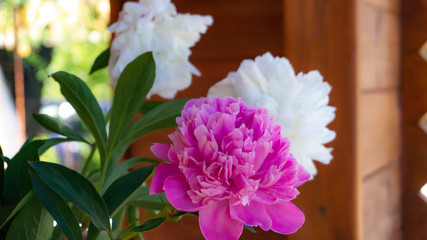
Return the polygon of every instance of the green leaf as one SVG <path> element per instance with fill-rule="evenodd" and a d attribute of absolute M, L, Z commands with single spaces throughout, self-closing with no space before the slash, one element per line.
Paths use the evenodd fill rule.
<path fill-rule="evenodd" d="M 168 202 L 167 197 L 166 199 L 165 193 L 161 193 L 153 195 L 149 195 L 149 187 L 147 186 L 143 186 L 139 188 L 131 195 L 131 196 L 128 201 L 128 205 L 134 206 L 138 206 L 144 208 L 155 210 L 162 210 Z"/>
<path fill-rule="evenodd" d="M 116 164 L 129 146 L 131 144 L 138 139 L 143 136 L 153 131 L 157 130 L 176 126 L 176 117 L 180 116 L 183 108 L 186 103 L 189 99 L 179 99 L 163 103 L 159 105 L 135 121 L 128 129 L 124 134 L 125 138 L 118 144 L 111 154 L 111 159 L 107 167 L 107 172 L 111 172 L 113 168 L 115 168 Z"/>
<path fill-rule="evenodd" d="M 50 138 L 52 139 L 47 139 L 43 140 L 44 142 L 42 146 L 38 149 L 38 153 L 40 157 L 43 153 L 44 153 L 49 149 L 54 146 L 58 144 L 66 142 L 75 141 L 75 140 L 67 138 Z"/>
<path fill-rule="evenodd" d="M 165 128 L 174 127 L 176 126 L 176 118 L 181 115 L 181 112 L 184 106 L 189 99 L 178 99 L 161 104 L 145 114 L 134 122 L 125 133 L 126 138 L 120 143 L 124 145 L 129 145 L 143 136 L 153 131 Z"/>
<path fill-rule="evenodd" d="M 112 222 L 113 236 L 116 237 L 119 235 L 122 229 L 123 221 L 125 217 L 126 213 L 126 206 L 124 206 L 118 210 L 116 214 L 112 216 Z"/>
<path fill-rule="evenodd" d="M 251 226 L 244 225 L 244 229 L 245 227 L 247 229 L 253 233 L 257 233 L 257 231 Z"/>
<path fill-rule="evenodd" d="M 7 163 L 8 165 L 10 163 L 10 159 L 5 156 L 3 156 L 3 161 Z"/>
<path fill-rule="evenodd" d="M 45 184 L 43 182 L 39 177 L 32 173 L 30 174 L 33 187 L 33 190 L 38 199 L 54 218 L 58 225 L 62 230 L 69 240 L 82 240 L 82 235 L 77 218 L 75 216 L 71 210 L 61 196 L 60 196 L 54 191 Z"/>
<path fill-rule="evenodd" d="M 185 215 L 186 214 L 190 212 L 178 211 L 176 212 L 175 213 L 172 217 L 173 218 L 174 218 Z"/>
<path fill-rule="evenodd" d="M 62 231 L 60 227 L 59 226 L 55 226 L 53 231 L 52 236 L 50 240 L 64 240 L 65 238 L 65 236 Z"/>
<path fill-rule="evenodd" d="M 58 164 L 43 162 L 33 162 L 29 163 L 44 183 L 64 198 L 72 203 L 90 216 L 92 221 L 97 228 L 111 233 L 109 221 L 109 214 L 105 203 L 91 183 L 85 178 L 75 171 Z"/>
<path fill-rule="evenodd" d="M 100 234 L 97 239 L 98 240 L 110 240 L 114 238 L 110 238 L 108 235 L 104 234 Z"/>
<path fill-rule="evenodd" d="M 88 229 L 87 240 L 96 240 L 98 237 L 100 233 L 100 230 L 91 222 L 89 227 Z"/>
<path fill-rule="evenodd" d="M 5 172 L 4 166 L 4 162 L 6 162 L 5 158 L 4 157 L 2 152 L 1 151 L 1 147 L 0 149 L 0 202 L 2 202 L 3 198 L 2 194 L 4 189 L 4 176 L 5 178 L 4 173 L 5 175 L 4 170 Z"/>
<path fill-rule="evenodd" d="M 153 163 L 157 163 L 158 161 L 151 159 L 143 157 L 136 157 L 125 160 L 119 164 L 112 168 L 111 173 L 109 172 L 106 173 L 107 176 L 105 181 L 103 185 L 103 189 L 105 190 L 118 178 L 126 174 L 130 168 L 134 167 L 139 164 L 142 163 L 148 163 L 146 162 Z M 105 191 L 100 191 L 103 192 Z"/>
<path fill-rule="evenodd" d="M 140 212 L 138 207 L 129 206 L 128 209 L 128 215 L 127 213 L 128 219 L 128 227 L 131 228 L 135 227 L 139 224 Z M 141 235 L 140 233 L 135 237 L 139 239 L 140 239 Z"/>
<path fill-rule="evenodd" d="M 142 106 L 139 112 L 143 114 L 144 114 L 150 111 L 161 104 L 165 102 L 166 101 L 145 101 Z"/>
<path fill-rule="evenodd" d="M 128 214 L 127 213 L 128 221 L 129 225 L 130 223 L 135 222 L 135 224 L 132 225 L 136 227 L 136 222 L 139 222 L 139 208 L 131 206 L 129 206 L 127 210 Z"/>
<path fill-rule="evenodd" d="M 60 85 L 61 93 L 66 99 L 74 108 L 81 119 L 92 133 L 96 141 L 99 150 L 101 155 L 101 159 L 104 159 L 106 142 L 107 140 L 106 125 L 102 111 L 96 99 L 90 90 L 84 82 L 80 79 L 74 75 L 63 72 L 57 72 L 51 75 Z"/>
<path fill-rule="evenodd" d="M 139 226 L 132 228 L 131 232 L 142 232 L 150 230 L 158 226 L 163 223 L 166 219 L 163 217 L 159 218 L 157 218 L 146 221 L 145 223 Z"/>
<path fill-rule="evenodd" d="M 57 119 L 56 119 L 44 114 L 33 114 L 33 118 L 42 126 L 46 129 L 53 132 L 60 134 L 69 138 L 70 139 L 77 141 L 85 142 L 89 144 L 88 141 L 83 138 L 77 133 L 69 127 L 62 123 Z"/>
<path fill-rule="evenodd" d="M 52 236 L 53 228 L 53 219 L 47 211 L 42 206 L 34 196 L 25 206 L 16 217 L 12 223 L 10 227 L 6 236 L 6 240 L 44 240 L 48 239 Z"/>
<path fill-rule="evenodd" d="M 7 206 L 2 206 L 0 209 L 0 222 L 1 226 L 0 230 L 3 226 L 5 226 L 8 221 L 13 218 L 13 216 L 19 211 L 15 211 L 17 212 L 12 214 L 16 206 L 14 205 L 9 205 Z M 7 228 L 6 230 L 0 231 L 0 238 L 7 232 Z"/>
<path fill-rule="evenodd" d="M 4 225 L 18 213 L 29 201 L 32 197 L 34 192 L 30 191 L 23 197 L 19 203 L 15 206 L 2 207 L 0 211 L 0 225 L 1 223 L 0 229 L 4 227 Z"/>
<path fill-rule="evenodd" d="M 102 52 L 95 60 L 93 64 L 89 74 L 91 74 L 96 71 L 108 66 L 108 64 L 110 56 L 110 48 L 108 48 Z"/>
<path fill-rule="evenodd" d="M 109 211 L 111 215 L 114 215 L 115 211 L 124 204 L 129 197 L 147 178 L 151 173 L 153 169 L 153 166 L 145 166 L 147 167 L 142 167 L 130 172 L 124 176 L 118 179 L 108 188 L 103 197 L 107 205 Z"/>
<path fill-rule="evenodd" d="M 15 204 L 19 202 L 28 192 L 31 188 L 31 184 L 29 174 L 29 166 L 27 161 L 39 161 L 38 153 L 38 149 L 44 144 L 43 140 L 34 140 L 29 139 L 22 147 L 18 153 L 11 159 L 5 172 L 4 184 L 3 195 L 8 203 L 9 204 Z"/>
<path fill-rule="evenodd" d="M 126 66 L 120 76 L 115 89 L 110 121 L 109 130 L 108 149 L 111 150 L 121 138 L 123 134 L 131 122 L 142 106 L 146 96 L 153 85 L 155 76 L 155 63 L 151 52 L 146 53 L 141 55 Z"/>

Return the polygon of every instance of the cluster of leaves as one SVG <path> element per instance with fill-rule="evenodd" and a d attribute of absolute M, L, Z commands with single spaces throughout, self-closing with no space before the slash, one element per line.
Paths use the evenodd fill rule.
<path fill-rule="evenodd" d="M 1 161 L 8 164 L 6 170 L 0 162 L 0 226 L 3 239 L 9 240 L 16 239 L 59 239 L 80 240 L 84 231 L 88 230 L 87 239 L 129 239 L 157 226 L 166 220 L 175 221 L 181 213 L 176 213 L 162 194 L 150 196 L 148 187 L 143 184 L 153 171 L 156 161 L 148 158 L 138 157 L 119 162 L 128 147 L 139 138 L 153 131 L 176 126 L 175 119 L 179 114 L 188 99 L 180 99 L 167 102 L 148 102 L 144 100 L 152 86 L 155 78 L 155 64 L 151 53 L 145 53 L 138 57 L 123 70 L 115 89 L 113 103 L 109 114 L 104 116 L 95 97 L 85 83 L 74 75 L 63 72 L 54 73 L 50 76 L 60 85 L 61 93 L 74 108 L 79 117 L 89 130 L 95 141 L 91 142 L 58 120 L 46 115 L 34 115 L 35 120 L 45 128 L 65 137 L 40 140 L 29 139 L 12 159 L 5 157 L 0 150 Z M 67 141 L 77 141 L 89 144 L 93 149 L 80 173 L 61 165 L 40 161 L 39 156 L 52 146 Z M 97 58 L 91 72 L 105 67 L 108 51 Z M 152 214 L 142 226 L 136 226 L 141 219 L 137 213 L 140 206 Z M 97 151 L 100 155 L 101 165 L 99 169 L 89 169 L 92 157 Z M 144 162 L 146 166 L 130 171 L 133 167 Z M 123 228 L 122 224 L 126 211 L 128 216 L 127 223 Z M 142 118 L 132 121 L 137 113 L 143 113 Z M 100 235 L 102 230 L 105 235 Z M 109 224 L 112 218 L 113 224 Z M 57 225 L 53 225 L 54 219 Z"/>

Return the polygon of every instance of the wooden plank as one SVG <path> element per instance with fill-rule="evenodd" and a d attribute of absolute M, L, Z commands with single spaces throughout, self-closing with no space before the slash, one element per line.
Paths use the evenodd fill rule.
<path fill-rule="evenodd" d="M 398 93 L 397 89 L 399 80 L 399 5 L 393 1 L 371 0 L 357 0 L 357 80 L 358 84 L 357 97 L 357 138 L 358 160 L 361 164 L 361 174 L 358 181 L 362 182 L 359 206 L 362 206 L 363 212 L 362 225 L 363 239 L 400 239 L 401 235 L 400 192 L 399 179 L 400 181 L 399 167 L 396 163 L 399 157 L 400 141 L 400 131 Z"/>
<path fill-rule="evenodd" d="M 389 90 L 393 90 L 398 86 L 399 72 L 399 26 L 399 17 L 398 13 L 391 13 L 380 9 L 363 1 L 358 1 L 357 18 L 357 53 L 358 79 L 362 91 Z"/>
<path fill-rule="evenodd" d="M 387 91 L 373 92 L 360 94 L 358 118 L 358 146 L 360 149 L 360 156 L 359 158 L 362 164 L 362 177 L 372 174 L 384 167 L 395 161 L 399 158 L 400 136 L 398 97 L 397 90 L 393 91 Z"/>
<path fill-rule="evenodd" d="M 398 12 L 400 7 L 400 3 L 399 0 L 361 0 L 363 1 L 370 4 L 375 7 L 382 10 L 383 11 L 387 11 L 392 13 L 396 13 Z"/>
<path fill-rule="evenodd" d="M 402 136 L 403 140 L 402 158 L 402 181 L 404 190 L 411 192 L 415 192 L 419 191 L 422 186 L 427 182 L 427 134 L 424 133 L 417 124 L 404 124 L 403 127 L 403 132 Z"/>
<path fill-rule="evenodd" d="M 296 203 L 306 215 L 306 222 L 300 231 L 288 237 L 291 239 L 359 239 L 359 232 L 360 210 L 358 204 L 358 186 L 357 177 L 359 169 L 356 160 L 356 141 L 355 137 L 356 115 L 356 102 L 355 93 L 356 89 L 355 68 L 355 2 L 338 0 L 284 0 L 284 20 L 285 54 L 294 66 L 297 72 L 318 69 L 333 88 L 331 95 L 331 105 L 337 106 L 337 116 L 331 126 L 337 133 L 337 137 L 331 145 L 334 149 L 333 153 L 334 157 L 330 165 L 319 165 L 319 173 L 314 180 L 301 187 L 301 195 L 297 198 Z"/>
<path fill-rule="evenodd" d="M 403 239 L 427 239 L 427 206 L 419 197 L 417 193 L 420 187 L 427 182 L 427 176 L 425 175 L 427 171 L 427 134 L 423 133 L 417 125 L 417 121 L 427 109 L 427 63 L 421 57 L 417 55 L 417 51 L 427 39 L 427 33 L 425 30 L 427 26 L 427 0 L 406 0 L 401 2 L 402 6 L 402 56 L 401 60 L 402 64 L 401 98 L 402 106 L 402 183 L 403 235 Z"/>
<path fill-rule="evenodd" d="M 408 53 L 404 52 L 402 56 L 402 92 L 401 90 L 402 98 L 402 106 L 403 108 L 402 121 L 406 124 L 416 125 L 418 121 L 427 110 L 427 83 L 426 79 L 427 73 L 427 62 L 417 53 Z M 420 37 L 417 45 L 421 45 L 422 41 Z M 419 135 L 424 136 L 420 130 Z M 427 40 L 427 34 L 425 34 L 426 38 Z M 402 37 L 405 39 L 405 36 Z"/>
<path fill-rule="evenodd" d="M 411 192 L 405 191 L 402 195 L 402 203 L 403 210 L 402 214 L 403 214 L 402 218 L 403 224 L 403 235 L 402 239 L 404 240 L 409 239 L 407 240 L 416 239 L 423 239 L 421 240 L 427 239 L 426 214 L 425 207 L 426 209 L 426 204 L 419 196 L 417 192 Z"/>
<path fill-rule="evenodd" d="M 230 71 L 235 71 L 239 68 L 241 59 L 229 60 L 223 57 L 221 60 L 211 61 L 201 61 L 195 56 L 191 58 L 195 60 L 191 62 L 199 69 L 203 76 L 197 77 L 193 76 L 193 81 L 192 85 L 197 86 L 197 92 L 192 86 L 188 89 L 178 92 L 176 98 L 192 97 L 205 97 L 210 87 L 227 76 Z M 200 52 L 197 48 L 197 52 Z"/>
<path fill-rule="evenodd" d="M 363 197 L 364 201 L 363 208 L 364 239 L 369 240 L 381 239 L 396 240 L 400 239 L 400 232 L 401 222 L 400 207 L 399 174 L 399 165 L 397 161 L 395 162 L 363 181 Z"/>
<path fill-rule="evenodd" d="M 225 59 L 240 61 L 246 58 L 253 58 L 268 51 L 274 54 L 282 54 L 283 50 L 282 10 L 281 5 L 281 0 L 249 1 L 239 0 L 230 1 L 228 0 L 217 0 L 213 1 L 203 0 L 199 1 L 189 0 L 177 0 L 172 2 L 174 2 L 179 12 L 206 15 L 211 15 L 214 19 L 214 23 L 209 29 L 205 36 L 201 40 L 194 48 L 192 58 L 198 61 L 212 61 L 216 60 L 221 61 Z"/>

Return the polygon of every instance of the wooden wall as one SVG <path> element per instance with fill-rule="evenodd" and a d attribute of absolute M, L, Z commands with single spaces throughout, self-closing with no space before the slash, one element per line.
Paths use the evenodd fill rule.
<path fill-rule="evenodd" d="M 427 134 L 421 131 L 417 124 L 418 119 L 427 111 L 427 63 L 418 55 L 418 50 L 427 39 L 427 0 L 405 0 L 401 1 L 402 7 L 402 42 L 401 46 L 402 54 L 401 92 L 402 114 L 402 142 L 403 146 L 402 153 L 402 167 L 401 171 L 402 177 L 402 187 L 403 229 L 404 239 L 427 239 L 427 204 L 418 196 L 418 192 L 422 186 L 427 182 Z"/>
<path fill-rule="evenodd" d="M 193 50 L 192 61 L 202 73 L 202 77 L 193 79 L 193 85 L 188 89 L 179 93 L 178 97 L 200 97 L 205 95 L 212 84 L 224 78 L 228 72 L 236 70 L 243 59 L 252 58 L 267 51 L 288 57 L 297 72 L 317 69 L 332 86 L 331 105 L 337 106 L 337 119 L 329 126 L 337 132 L 337 138 L 332 144 L 334 158 L 330 165 L 317 164 L 319 173 L 315 180 L 301 186 L 301 194 L 295 202 L 306 214 L 306 222 L 300 231 L 285 239 L 427 239 L 427 206 L 417 197 L 417 191 L 426 180 L 427 164 L 427 135 L 422 133 L 416 124 L 417 119 L 427 110 L 427 65 L 417 54 L 417 50 L 427 38 L 427 0 L 250 0 L 196 0 L 174 0 L 180 12 L 187 12 L 212 15 L 216 21 Z M 189 216 L 183 219 L 183 225 L 169 223 L 146 234 L 147 239 L 202 239 L 197 223 L 197 218 Z M 142 139 L 130 149 L 129 156 L 150 155 L 148 148 L 153 141 L 167 142 L 167 130 Z M 271 232 L 254 234 L 246 232 L 241 239 L 283 239 L 284 237 Z M 112 0 L 112 20 L 117 16 L 117 8 L 125 0 Z"/>
<path fill-rule="evenodd" d="M 213 16 L 214 23 L 196 46 L 192 49 L 193 53 L 190 59 L 201 72 L 202 76 L 193 78 L 193 83 L 189 89 L 179 92 L 176 98 L 191 97 L 201 97 L 206 96 L 209 87 L 226 77 L 229 72 L 237 70 L 242 60 L 255 57 L 269 51 L 275 55 L 283 55 L 283 27 L 282 0 L 267 0 L 259 1 L 237 0 L 230 1 L 226 0 L 174 0 L 179 12 L 186 13 L 208 14 Z M 165 223 L 160 227 L 150 231 L 145 234 L 146 239 L 198 240 L 203 238 L 199 229 L 197 216 L 186 216 L 181 223 Z M 168 131 L 161 132 L 152 134 L 142 139 L 130 149 L 130 156 L 151 154 L 148 148 L 153 142 L 169 142 L 167 135 Z M 262 230 L 255 234 L 245 230 L 241 239 L 265 239 L 274 240 L 285 239 L 282 235 L 271 232 L 263 232 Z"/>
<path fill-rule="evenodd" d="M 399 87 L 399 41 L 400 37 L 399 16 L 399 0 L 358 0 L 356 8 L 357 74 L 357 132 L 358 160 L 362 166 L 359 177 L 360 184 L 360 204 L 363 218 L 361 227 L 364 239 L 401 239 L 400 188 L 400 178 L 399 165 L 400 144 Z"/>
<path fill-rule="evenodd" d="M 355 48 L 353 8 L 340 0 L 282 1 L 277 0 L 259 1 L 236 0 L 200 1 L 176 0 L 179 11 L 213 15 L 216 22 L 193 50 L 192 60 L 204 76 L 195 79 L 190 89 L 180 92 L 177 97 L 194 97 L 205 96 L 209 87 L 226 76 L 229 71 L 236 70 L 243 59 L 252 58 L 269 50 L 274 54 L 288 57 L 297 72 L 318 69 L 334 87 L 330 103 L 338 108 L 337 118 L 331 126 L 338 133 L 338 137 L 330 146 L 334 147 L 334 159 L 329 166 L 319 166 L 319 173 L 315 180 L 308 183 L 300 188 L 301 194 L 295 202 L 306 214 L 306 222 L 300 231 L 287 237 L 291 239 L 357 239 L 356 185 L 355 112 Z M 186 227 L 174 224 L 166 224 L 161 228 L 148 232 L 146 237 L 156 239 L 164 239 L 172 233 L 179 239 L 201 239 L 197 224 L 197 218 L 189 217 L 184 220 Z M 159 134 L 153 134 L 142 140 L 131 149 L 131 155 L 146 155 L 148 150 L 144 144 L 156 141 L 167 142 L 166 132 Z M 254 234 L 245 231 L 243 239 L 283 239 L 284 237 L 272 232 L 261 232 Z M 327 28 L 325 26 L 339 24 L 336 28 Z M 347 14 L 334 14 L 344 10 Z"/>
<path fill-rule="evenodd" d="M 306 222 L 299 232 L 289 236 L 289 239 L 358 239 L 357 183 L 356 140 L 355 134 L 356 120 L 356 104 L 355 97 L 356 77 L 355 46 L 354 18 L 355 14 L 354 1 L 330 0 L 284 0 L 284 55 L 290 59 L 297 72 L 318 69 L 327 81 L 332 85 L 331 104 L 337 107 L 336 118 L 330 127 L 337 132 L 337 137 L 330 146 L 334 148 L 333 154 L 334 158 L 330 165 L 317 164 L 319 172 L 315 179 L 302 187 L 300 198 L 296 200 L 297 205 L 301 207 L 306 216 Z"/>

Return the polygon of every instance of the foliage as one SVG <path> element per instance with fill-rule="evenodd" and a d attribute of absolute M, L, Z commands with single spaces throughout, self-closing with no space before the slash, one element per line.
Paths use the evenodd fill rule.
<path fill-rule="evenodd" d="M 89 230 L 88 239 L 99 239 L 107 237 L 109 239 L 127 239 L 157 226 L 166 220 L 176 221 L 175 211 L 167 202 L 166 197 L 159 195 L 149 196 L 148 188 L 143 183 L 150 177 L 157 162 L 151 159 L 143 157 L 134 158 L 118 163 L 128 146 L 145 134 L 161 129 L 175 126 L 175 119 L 181 111 L 187 99 L 183 99 L 166 102 L 150 102 L 144 103 L 146 95 L 153 85 L 155 70 L 153 55 L 149 52 L 138 57 L 125 68 L 116 87 L 111 111 L 109 115 L 110 123 L 107 135 L 107 121 L 101 110 L 97 100 L 86 83 L 74 75 L 63 72 L 56 72 L 50 76 L 59 84 L 63 96 L 71 104 L 90 133 L 88 138 L 83 138 L 80 134 L 57 119 L 44 115 L 34 115 L 35 120 L 46 129 L 63 136 L 63 138 L 39 139 L 29 139 L 15 156 L 9 160 L 0 153 L 1 160 L 9 165 L 6 169 L 0 168 L 1 207 L 0 214 L 1 229 L 7 230 L 6 239 L 50 239 L 52 235 L 56 238 L 65 237 L 78 240 L 82 239 L 82 231 Z M 75 141 L 87 144 L 92 150 L 81 172 L 77 172 L 59 164 L 39 161 L 39 156 L 49 148 L 64 141 Z M 149 212 L 158 209 L 159 213 L 144 219 L 145 223 L 138 227 L 140 218 L 136 207 L 147 208 Z M 122 224 L 114 223 L 110 226 L 110 218 L 121 223 L 126 210 L 129 214 L 129 225 L 122 228 Z M 94 168 L 90 166 L 94 153 L 99 153 L 101 165 Z M 132 122 L 135 115 L 141 111 L 145 113 L 141 118 Z M 146 165 L 133 171 L 129 170 L 142 163 Z M 57 222 L 57 227 L 53 227 L 53 220 Z M 107 235 L 99 235 L 103 230 Z M 105 66 L 97 65 L 98 70 Z"/>
<path fill-rule="evenodd" d="M 93 53 L 100 52 L 108 46 L 110 35 L 106 28 L 109 23 L 109 0 L 4 0 L 0 4 L 0 48 L 12 51 L 15 46 L 15 26 L 17 30 L 18 53 L 25 61 L 35 69 L 37 78 L 44 83 L 43 96 L 49 99 L 57 99 L 61 97 L 54 83 L 45 80 L 48 74 L 63 69 L 72 72 L 78 76 L 85 76 L 89 71 L 88 67 L 93 61 Z M 86 78 L 88 85 L 99 99 L 104 101 L 111 99 L 111 88 L 108 82 L 108 71 L 100 71 Z M 52 49 L 52 56 L 46 57 L 45 49 Z M 17 21 L 13 21 L 15 14 Z"/>
<path fill-rule="evenodd" d="M 96 97 L 101 101 L 111 100 L 112 96 L 112 90 L 109 81 L 108 72 L 104 69 L 87 76 L 90 70 L 88 67 L 94 60 L 92 54 L 102 52 L 107 45 L 107 38 L 105 38 L 99 43 L 92 43 L 88 41 L 66 41 L 53 49 L 52 61 L 45 71 L 49 73 L 64 69 L 83 79 Z M 52 83 L 52 81 L 44 81 L 43 96 L 52 99 L 59 99 L 62 97 L 56 93 L 59 93 L 58 86 Z M 43 79 L 48 75 L 44 72 L 39 72 L 39 78 Z"/>

